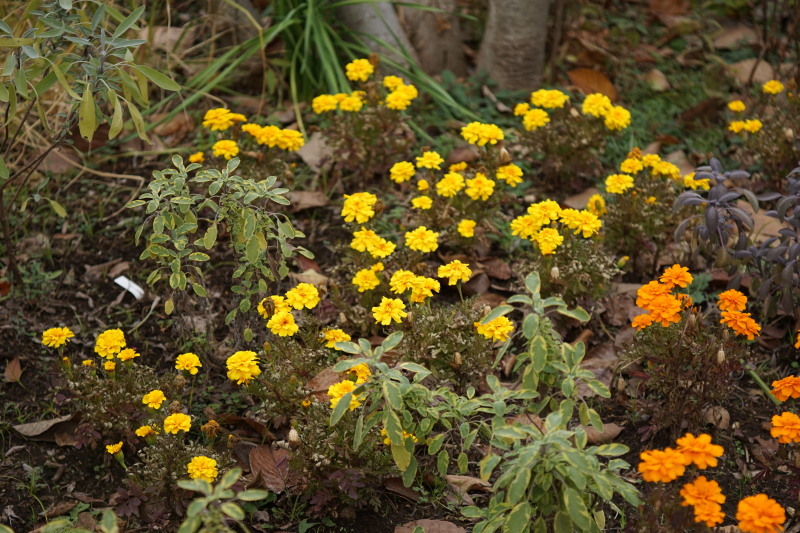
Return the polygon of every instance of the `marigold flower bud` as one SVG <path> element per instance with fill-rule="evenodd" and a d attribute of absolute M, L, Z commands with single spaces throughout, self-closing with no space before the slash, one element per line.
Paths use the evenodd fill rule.
<path fill-rule="evenodd" d="M 183 375 L 179 374 L 173 378 L 173 386 L 179 390 L 183 389 L 187 384 L 187 380 Z"/>
<path fill-rule="evenodd" d="M 296 445 L 300 443 L 300 438 L 299 434 L 295 428 L 291 428 L 288 434 L 288 435 L 287 439 L 291 446 L 292 445 Z"/>
<path fill-rule="evenodd" d="M 560 276 L 560 272 L 558 266 L 553 266 L 555 267 L 552 267 L 550 272 L 550 276 L 552 280 L 559 280 Z"/>
<path fill-rule="evenodd" d="M 718 364 L 722 364 L 725 360 L 726 358 L 724 350 L 720 348 L 717 353 L 716 359 Z"/>

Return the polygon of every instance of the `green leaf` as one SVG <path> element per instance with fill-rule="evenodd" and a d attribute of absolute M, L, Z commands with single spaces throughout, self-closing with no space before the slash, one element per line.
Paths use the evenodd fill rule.
<path fill-rule="evenodd" d="M 629 449 L 627 446 L 617 443 L 609 443 L 611 444 L 606 444 L 596 447 L 595 454 L 603 456 L 619 456 L 628 453 Z"/>
<path fill-rule="evenodd" d="M 221 488 L 226 489 L 231 487 L 238 481 L 241 476 L 242 472 L 242 468 L 233 468 L 225 473 L 222 477 L 217 484 L 217 489 Z"/>
<path fill-rule="evenodd" d="M 202 520 L 200 516 L 194 516 L 190 517 L 183 521 L 183 522 L 177 531 L 177 533 L 195 533 L 199 529 L 202 524 Z"/>
<path fill-rule="evenodd" d="M 533 272 L 526 277 L 525 282 L 526 289 L 531 293 L 535 295 L 539 294 L 541 284 L 540 279 L 538 272 Z"/>
<path fill-rule="evenodd" d="M 553 524 L 553 529 L 554 533 L 574 533 L 572 520 L 570 518 L 569 514 L 562 509 L 559 509 L 556 513 L 555 518 Z"/>
<path fill-rule="evenodd" d="M 191 282 L 191 286 L 195 294 L 200 297 L 207 297 L 207 292 L 205 288 L 201 285 L 197 283 Z"/>
<path fill-rule="evenodd" d="M 532 339 L 539 331 L 539 321 L 540 323 L 539 315 L 535 313 L 530 313 L 524 318 L 522 327 L 523 335 L 528 339 Z"/>
<path fill-rule="evenodd" d="M 220 510 L 228 516 L 233 519 L 239 521 L 244 520 L 245 514 L 241 507 L 234 503 L 230 502 L 225 502 L 220 505 Z"/>
<path fill-rule="evenodd" d="M 164 74 L 150 67 L 142 65 L 136 65 L 134 68 L 146 76 L 151 81 L 161 88 L 170 91 L 180 91 L 181 86 Z"/>
<path fill-rule="evenodd" d="M 123 125 L 123 116 L 122 107 L 118 97 L 117 96 L 115 91 L 108 89 L 107 94 L 108 98 L 113 107 L 113 112 L 108 135 L 110 140 L 116 137 L 122 129 Z"/>
<path fill-rule="evenodd" d="M 171 315 L 174 309 L 174 302 L 172 298 L 169 298 L 165 303 L 164 307 L 166 315 Z"/>
<path fill-rule="evenodd" d="M 249 263 L 254 264 L 258 261 L 260 253 L 260 249 L 259 242 L 256 236 L 254 235 L 248 239 L 245 246 L 245 252 L 246 258 Z"/>
<path fill-rule="evenodd" d="M 200 252 L 193 252 L 186 258 L 190 261 L 198 261 L 202 262 L 210 260 L 210 256 L 204 253 Z"/>
<path fill-rule="evenodd" d="M 388 437 L 393 445 L 397 445 L 399 446 L 403 445 L 405 440 L 402 424 L 397 414 L 391 410 L 386 410 L 383 417 L 384 427 Z"/>
<path fill-rule="evenodd" d="M 237 493 L 237 499 L 244 501 L 258 501 L 266 499 L 269 495 L 269 492 L 265 490 L 254 489 L 250 489 Z"/>
<path fill-rule="evenodd" d="M 76 100 L 80 100 L 80 96 L 74 91 L 70 83 L 66 79 L 61 69 L 62 68 L 68 71 L 71 67 L 69 63 L 61 65 L 57 65 L 51 61 L 50 63 L 54 73 L 59 83 L 72 99 Z"/>
<path fill-rule="evenodd" d="M 515 505 L 524 498 L 530 484 L 531 478 L 531 470 L 528 468 L 521 468 L 508 487 L 508 491 L 506 496 L 506 500 L 509 505 Z"/>
<path fill-rule="evenodd" d="M 444 478 L 447 474 L 449 466 L 450 460 L 450 455 L 446 449 L 442 449 L 437 455 L 437 469 L 440 476 Z"/>
<path fill-rule="evenodd" d="M 65 528 L 70 527 L 71 523 L 69 519 L 63 518 L 65 519 L 57 519 L 49 522 L 40 529 L 41 533 L 54 533 L 62 531 Z"/>
<path fill-rule="evenodd" d="M 492 310 L 486 317 L 482 319 L 480 323 L 484 325 L 514 310 L 514 308 L 510 306 L 506 305 L 500 305 Z"/>
<path fill-rule="evenodd" d="M 335 342 L 335 347 L 339 350 L 347 353 L 354 354 L 360 354 L 361 350 L 358 344 L 351 342 L 347 341 Z M 360 363 L 356 363 L 351 366 L 354 366 Z"/>
<path fill-rule="evenodd" d="M 468 469 L 468 458 L 465 452 L 462 451 L 459 455 L 457 459 L 457 466 L 460 474 L 465 474 Z"/>
<path fill-rule="evenodd" d="M 217 238 L 218 232 L 217 224 L 212 224 L 207 230 L 205 235 L 203 239 L 203 245 L 205 249 L 209 250 L 213 247 L 215 243 Z"/>
<path fill-rule="evenodd" d="M 363 410 L 357 419 L 354 430 L 353 445 L 353 450 L 358 450 L 363 441 L 365 435 L 364 428 L 364 415 Z"/>
<path fill-rule="evenodd" d="M 337 424 L 349 407 L 353 394 L 352 392 L 348 392 L 341 398 L 333 410 L 331 414 L 329 425 L 334 426 Z"/>
<path fill-rule="evenodd" d="M 406 449 L 405 445 L 399 445 L 391 444 L 391 452 L 396 465 L 401 472 L 405 472 L 408 468 L 410 464 L 412 456 L 410 452 Z"/>
<path fill-rule="evenodd" d="M 568 487 L 563 493 L 564 503 L 574 524 L 582 531 L 586 531 L 590 529 L 593 522 L 592 518 L 587 509 L 583 500 L 577 490 Z"/>
<path fill-rule="evenodd" d="M 104 533 L 118 533 L 119 530 L 117 522 L 117 518 L 114 512 L 110 509 L 104 511 L 102 515 L 101 522 L 101 528 Z"/>
<path fill-rule="evenodd" d="M 144 4 L 136 9 L 132 12 L 121 22 L 112 35 L 111 39 L 117 39 L 133 26 L 141 16 L 145 8 Z"/>
<path fill-rule="evenodd" d="M 501 456 L 490 453 L 479 462 L 479 475 L 482 480 L 486 481 L 490 478 L 492 473 L 494 469 L 500 462 L 502 458 Z"/>
<path fill-rule="evenodd" d="M 416 459 L 412 455 L 408 466 L 402 474 L 402 482 L 405 487 L 410 487 L 412 484 L 416 476 L 418 467 L 418 463 Z"/>
<path fill-rule="evenodd" d="M 527 501 L 518 504 L 510 511 L 503 526 L 503 533 L 524 533 L 529 531 L 531 518 L 531 509 L 530 505 Z"/>
<path fill-rule="evenodd" d="M 91 84 L 87 83 L 85 87 L 79 108 L 79 131 L 82 137 L 87 140 L 91 140 L 97 128 L 97 119 L 93 94 Z"/>
<path fill-rule="evenodd" d="M 146 132 L 144 120 L 139 110 L 136 105 L 126 100 L 126 104 L 128 108 L 129 112 L 134 123 L 135 128 L 139 137 L 146 142 L 150 142 Z"/>
<path fill-rule="evenodd" d="M 54 200 L 48 198 L 48 201 L 55 214 L 61 218 L 65 218 L 67 216 L 67 212 L 61 204 Z"/>
<path fill-rule="evenodd" d="M 441 433 L 430 439 L 427 450 L 429 455 L 436 455 L 441 448 L 444 442 L 446 437 L 446 433 Z"/>
<path fill-rule="evenodd" d="M 565 316 L 567 316 L 577 320 L 580 322 L 587 322 L 590 318 L 590 314 L 583 309 L 579 307 L 573 309 L 559 308 L 555 311 Z"/>
<path fill-rule="evenodd" d="M 385 338 L 381 345 L 384 349 L 387 352 L 395 348 L 402 340 L 404 335 L 402 331 L 395 331 Z"/>
<path fill-rule="evenodd" d="M 399 411 L 403 409 L 403 398 L 398 384 L 390 381 L 384 381 L 382 385 L 384 396 L 391 408 Z"/>

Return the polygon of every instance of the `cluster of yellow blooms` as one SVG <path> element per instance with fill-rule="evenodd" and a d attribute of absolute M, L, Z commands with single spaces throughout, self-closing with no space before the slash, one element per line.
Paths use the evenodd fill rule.
<path fill-rule="evenodd" d="M 743 120 L 734 120 L 729 123 L 728 129 L 732 132 L 737 134 L 743 131 L 751 133 L 756 133 L 762 129 L 763 123 L 757 119 L 747 119 Z M 770 80 L 762 85 L 762 93 L 773 96 L 783 92 L 784 86 L 779 80 Z M 735 113 L 743 113 L 746 109 L 746 104 L 741 100 L 735 100 L 728 103 L 728 109 Z"/>
<path fill-rule="evenodd" d="M 694 179 L 695 173 L 690 173 L 683 177 L 679 168 L 672 163 L 663 160 L 656 154 L 648 154 L 642 155 L 638 149 L 634 149 L 629 153 L 627 158 L 623 160 L 619 167 L 622 174 L 613 174 L 608 176 L 605 181 L 606 192 L 612 194 L 622 194 L 629 190 L 634 188 L 635 183 L 634 176 L 647 168 L 653 178 L 667 178 L 687 188 L 709 190 L 710 184 L 709 179 Z"/>
<path fill-rule="evenodd" d="M 275 295 L 262 299 L 257 306 L 257 311 L 267 322 L 266 326 L 273 334 L 284 337 L 294 335 L 299 329 L 291 310 L 312 309 L 321 301 L 318 289 L 310 283 L 301 283 L 286 292 L 285 296 Z M 270 304 L 273 312 L 267 311 L 266 303 Z"/>
<path fill-rule="evenodd" d="M 535 242 L 543 255 L 552 255 L 565 239 L 552 224 L 560 224 L 576 235 L 580 234 L 584 238 L 590 238 L 598 233 L 602 225 L 598 215 L 589 210 L 562 209 L 558 203 L 552 200 L 546 200 L 529 205 L 526 213 L 512 220 L 510 227 L 513 235 Z"/>
<path fill-rule="evenodd" d="M 354 391 L 358 386 L 367 382 L 372 375 L 371 370 L 367 364 L 362 363 L 351 368 L 350 372 L 355 374 L 355 381 L 347 379 L 332 385 L 328 388 L 327 393 L 330 399 L 330 408 L 334 409 L 346 394 Z M 361 405 L 364 395 L 352 395 L 348 408 L 351 412 Z"/>
<path fill-rule="evenodd" d="M 514 114 L 522 117 L 524 127 L 526 131 L 534 131 L 550 123 L 550 117 L 546 109 L 562 109 L 569 100 L 569 96 L 561 91 L 542 89 L 531 93 L 530 103 L 518 103 L 514 109 Z M 615 106 L 606 95 L 599 93 L 594 93 L 586 96 L 582 105 L 582 114 L 603 119 L 606 128 L 613 131 L 618 131 L 626 128 L 630 125 L 631 115 L 628 110 L 620 106 Z"/>
<path fill-rule="evenodd" d="M 200 479 L 212 483 L 218 475 L 217 461 L 211 458 L 204 456 L 194 456 L 187 466 L 187 472 L 191 479 Z"/>
<path fill-rule="evenodd" d="M 461 128 L 461 134 L 464 139 L 471 144 L 479 146 L 484 146 L 487 144 L 493 145 L 504 139 L 504 134 L 501 128 L 493 124 L 486 124 L 478 122 L 472 122 Z"/>
<path fill-rule="evenodd" d="M 296 130 L 279 128 L 273 125 L 261 126 L 257 124 L 250 123 L 242 126 L 242 130 L 252 136 L 258 144 L 270 148 L 277 147 L 286 151 L 298 151 L 305 143 L 302 133 Z"/>
<path fill-rule="evenodd" d="M 348 112 L 359 112 L 366 103 L 367 93 L 364 91 L 355 91 L 349 94 L 343 93 L 319 95 L 312 100 L 312 109 L 317 115 L 337 110 Z M 389 92 L 382 101 L 387 108 L 400 111 L 408 108 L 413 100 L 418 97 L 418 89 L 414 86 L 406 83 L 399 77 L 391 75 L 383 78 L 382 84 Z M 366 59 L 357 59 L 345 65 L 345 74 L 350 81 L 365 82 L 371 77 L 375 70 L 373 65 Z"/>
<path fill-rule="evenodd" d="M 676 440 L 677 447 L 660 450 L 647 450 L 641 453 L 641 461 L 637 468 L 646 482 L 668 483 L 682 476 L 688 466 L 693 465 L 700 470 L 717 466 L 719 457 L 723 455 L 724 450 L 721 446 L 712 444 L 710 435 L 702 434 L 696 437 L 690 432 L 683 437 Z M 718 483 L 703 476 L 698 476 L 692 481 L 685 484 L 680 491 L 682 499 L 681 506 L 693 506 L 695 523 L 704 523 L 707 527 L 715 527 L 724 521 L 725 516 L 721 506 L 726 500 Z M 785 510 L 776 502 L 762 493 L 742 499 L 737 506 L 736 518 L 738 522 L 739 530 L 745 533 L 777 533 L 785 521 Z"/>

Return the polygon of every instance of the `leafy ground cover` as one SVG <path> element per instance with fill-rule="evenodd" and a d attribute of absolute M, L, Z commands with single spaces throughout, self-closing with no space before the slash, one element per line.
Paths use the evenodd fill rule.
<path fill-rule="evenodd" d="M 797 373 L 798 231 L 798 98 L 790 16 L 773 15 L 788 36 L 756 61 L 758 34 L 745 18 L 746 8 L 713 2 L 692 10 L 671 2 L 574 6 L 564 21 L 564 44 L 554 52 L 549 84 L 531 94 L 494 91 L 488 79 L 442 80 L 452 99 L 481 120 L 458 121 L 409 80 L 381 70 L 380 56 L 354 59 L 342 70 L 353 91 L 319 95 L 302 105 L 303 133 L 294 110 L 252 108 L 240 97 L 177 115 L 147 133 L 131 107 L 129 129 L 116 122 L 114 99 L 174 89 L 172 79 L 131 65 L 142 77 L 95 91 L 88 81 L 66 122 L 77 133 L 67 147 L 99 127 L 87 98 L 110 104 L 105 119 L 121 138 L 138 131 L 164 148 L 123 160 L 112 143 L 98 148 L 80 166 L 95 177 L 69 174 L 51 157 L 34 173 L 16 175 L 21 205 L 4 191 L 4 217 L 18 233 L 0 285 L 4 371 L 0 497 L 3 522 L 16 530 L 129 530 L 228 531 L 238 525 L 261 531 L 792 531 L 797 525 L 799 419 L 792 401 L 800 396 Z M 134 22 L 119 15 L 120 39 Z M 23 286 L 12 276 L 12 264 L 18 265 Z"/>

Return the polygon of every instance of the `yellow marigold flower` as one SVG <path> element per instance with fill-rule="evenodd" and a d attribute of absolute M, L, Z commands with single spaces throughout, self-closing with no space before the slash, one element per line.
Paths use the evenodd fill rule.
<path fill-rule="evenodd" d="M 790 398 L 800 398 L 800 377 L 789 376 L 779 380 L 771 382 L 773 387 L 772 394 L 780 401 L 785 401 Z"/>
<path fill-rule="evenodd" d="M 273 334 L 283 337 L 294 335 L 299 329 L 291 312 L 282 311 L 274 314 L 267 323 L 266 326 Z"/>
<path fill-rule="evenodd" d="M 140 354 L 133 349 L 129 348 L 121 350 L 116 357 L 122 361 L 128 361 L 140 356 Z"/>
<path fill-rule="evenodd" d="M 693 279 L 692 275 L 688 271 L 688 267 L 684 267 L 678 264 L 676 264 L 666 269 L 659 279 L 669 290 L 675 287 L 685 288 L 692 283 Z"/>
<path fill-rule="evenodd" d="M 709 467 L 714 467 L 718 465 L 717 457 L 723 456 L 724 451 L 723 447 L 711 443 L 711 436 L 707 434 L 701 434 L 696 437 L 692 433 L 687 433 L 684 437 L 677 439 L 678 450 L 685 456 L 687 465 L 693 463 L 700 469 L 705 469 Z"/>
<path fill-rule="evenodd" d="M 743 311 L 746 309 L 747 297 L 739 291 L 734 289 L 730 289 L 719 294 L 718 299 L 719 299 L 718 306 L 721 311 Z"/>
<path fill-rule="evenodd" d="M 351 368 L 349 371 L 350 372 L 356 375 L 356 384 L 359 385 L 364 383 L 368 381 L 372 375 L 370 367 L 366 364 L 362 363 Z"/>
<path fill-rule="evenodd" d="M 558 203 L 552 200 L 546 200 L 532 204 L 526 209 L 527 213 L 536 217 L 539 219 L 542 225 L 559 220 L 561 216 L 562 210 Z"/>
<path fill-rule="evenodd" d="M 465 185 L 465 181 L 462 175 L 456 172 L 448 172 L 442 179 L 437 182 L 436 187 L 437 194 L 443 197 L 447 197 L 447 198 L 455 196 L 459 191 L 463 189 Z"/>
<path fill-rule="evenodd" d="M 472 122 L 461 128 L 461 132 L 462 138 L 471 144 L 482 146 L 489 144 L 493 145 L 504 139 L 504 134 L 501 128 L 493 124 L 486 124 L 478 122 Z"/>
<path fill-rule="evenodd" d="M 658 163 L 662 161 L 662 160 L 658 154 L 647 154 L 641 157 L 642 164 L 646 167 L 654 167 Z"/>
<path fill-rule="evenodd" d="M 635 316 L 630 325 L 640 331 L 646 327 L 652 325 L 653 321 L 653 317 L 648 313 Z"/>
<path fill-rule="evenodd" d="M 703 523 L 708 527 L 713 527 L 722 523 L 725 518 L 725 514 L 722 510 L 721 505 L 711 502 L 703 502 L 694 506 L 694 520 L 698 523 Z"/>
<path fill-rule="evenodd" d="M 644 480 L 648 482 L 670 482 L 678 478 L 685 472 L 686 460 L 681 452 L 671 448 L 667 448 L 663 450 L 646 450 L 640 454 L 641 461 L 637 467 L 638 471 L 642 474 Z"/>
<path fill-rule="evenodd" d="M 384 258 L 392 254 L 396 250 L 396 245 L 384 239 L 380 238 L 380 239 L 376 241 L 368 251 L 373 257 L 378 258 Z"/>
<path fill-rule="evenodd" d="M 88 360 L 84 360 L 81 362 L 82 366 L 88 366 L 86 367 L 93 366 L 95 364 L 93 360 L 87 359 Z"/>
<path fill-rule="evenodd" d="M 525 113 L 523 117 L 523 126 L 526 131 L 533 131 L 548 124 L 550 121 L 549 115 L 543 109 L 534 108 Z"/>
<path fill-rule="evenodd" d="M 757 133 L 761 129 L 763 125 L 761 121 L 757 119 L 749 119 L 744 121 L 744 129 L 751 133 Z"/>
<path fill-rule="evenodd" d="M 365 192 L 361 192 L 350 195 L 344 195 L 344 201 L 341 214 L 344 218 L 345 222 L 356 222 L 360 224 L 368 221 L 375 215 L 374 206 L 377 202 L 377 196 L 371 193 Z"/>
<path fill-rule="evenodd" d="M 737 509 L 736 518 L 739 523 L 738 526 L 742 533 L 776 533 L 782 530 L 782 526 L 786 520 L 784 508 L 774 500 L 762 493 L 742 499 L 738 504 Z"/>
<path fill-rule="evenodd" d="M 602 195 L 598 194 L 593 194 L 588 200 L 587 205 L 587 209 L 593 214 L 598 217 L 601 217 L 607 213 L 606 203 Z"/>
<path fill-rule="evenodd" d="M 704 476 L 700 476 L 693 481 L 685 484 L 681 490 L 680 493 L 683 498 L 682 506 L 694 506 L 705 503 L 713 503 L 720 504 L 725 503 L 726 499 L 721 490 L 719 484 L 715 481 L 709 480 Z"/>
<path fill-rule="evenodd" d="M 609 130 L 616 131 L 627 128 L 631 122 L 631 115 L 628 110 L 620 106 L 612 106 L 606 113 L 604 123 Z"/>
<path fill-rule="evenodd" d="M 476 225 L 476 221 L 467 219 L 462 219 L 457 226 L 457 230 L 459 234 L 463 237 L 468 238 L 474 237 L 474 232 Z"/>
<path fill-rule="evenodd" d="M 264 145 L 270 148 L 274 147 L 278 144 L 278 140 L 281 135 L 281 129 L 273 125 L 262 126 L 255 124 L 245 124 L 242 128 L 243 131 L 253 136 L 259 145 Z"/>
<path fill-rule="evenodd" d="M 602 225 L 602 223 L 598 217 L 592 213 L 586 210 L 565 209 L 561 211 L 561 221 L 570 229 L 574 230 L 574 234 L 580 234 L 585 238 L 589 238 L 598 233 Z"/>
<path fill-rule="evenodd" d="M 449 165 L 448 170 L 448 172 L 460 172 L 466 169 L 467 169 L 468 164 L 464 161 L 461 162 Z"/>
<path fill-rule="evenodd" d="M 55 327 L 45 330 L 42 334 L 42 344 L 49 347 L 57 348 L 66 344 L 70 339 L 74 337 L 74 333 L 69 328 L 63 327 Z"/>
<path fill-rule="evenodd" d="M 427 151 L 420 156 L 416 158 L 416 166 L 419 168 L 424 168 L 440 170 L 441 164 L 444 163 L 444 159 L 435 151 Z"/>
<path fill-rule="evenodd" d="M 505 342 L 509 337 L 514 328 L 513 324 L 506 316 L 501 316 L 485 324 L 481 324 L 481 322 L 474 322 L 474 326 L 478 334 L 482 335 L 487 339 L 497 341 Z"/>
<path fill-rule="evenodd" d="M 620 169 L 622 173 L 629 174 L 635 174 L 643 170 L 644 166 L 642 162 L 638 159 L 632 158 L 628 158 L 623 161 L 620 165 Z"/>
<path fill-rule="evenodd" d="M 527 239 L 533 239 L 534 235 L 541 229 L 542 225 L 541 219 L 535 215 L 527 214 L 514 218 L 510 224 L 512 235 Z"/>
<path fill-rule="evenodd" d="M 488 179 L 482 172 L 477 172 L 473 179 L 466 180 L 467 187 L 465 191 L 467 196 L 474 200 L 486 201 L 492 195 L 495 185 L 495 181 Z"/>
<path fill-rule="evenodd" d="M 398 110 L 406 110 L 411 104 L 412 100 L 418 96 L 418 90 L 412 85 L 401 84 L 394 90 L 386 96 L 385 103 L 389 109 Z"/>
<path fill-rule="evenodd" d="M 457 281 L 466 282 L 470 279 L 472 272 L 468 265 L 458 260 L 454 260 L 449 263 L 438 267 L 437 276 L 441 278 L 448 278 L 448 285 L 456 285 Z"/>
<path fill-rule="evenodd" d="M 220 140 L 212 145 L 212 152 L 215 157 L 224 157 L 227 161 L 239 154 L 239 148 L 235 141 L 231 140 Z"/>
<path fill-rule="evenodd" d="M 690 188 L 694 190 L 700 189 L 706 191 L 710 190 L 710 179 L 695 179 L 695 172 L 692 172 L 683 177 L 683 181 L 684 187 Z"/>
<path fill-rule="evenodd" d="M 176 434 L 181 431 L 188 432 L 191 426 L 191 417 L 182 413 L 175 413 L 165 417 L 163 424 L 164 431 L 167 433 Z"/>
<path fill-rule="evenodd" d="M 337 406 L 340 400 L 348 393 L 352 393 L 357 387 L 355 383 L 349 380 L 345 380 L 329 387 L 327 394 L 330 398 L 330 408 L 333 409 Z M 361 396 L 352 395 L 350 401 L 349 410 L 353 411 L 361 405 Z"/>
<path fill-rule="evenodd" d="M 741 100 L 736 100 L 729 102 L 727 105 L 728 109 L 729 109 L 734 112 L 741 112 L 745 111 L 746 107 L 743 101 Z"/>
<path fill-rule="evenodd" d="M 153 390 L 142 397 L 142 403 L 146 405 L 150 408 L 156 409 L 160 409 L 163 402 L 167 400 L 164 394 L 161 390 Z"/>
<path fill-rule="evenodd" d="M 539 231 L 533 236 L 533 240 L 538 244 L 540 251 L 543 255 L 549 255 L 555 253 L 556 248 L 563 243 L 563 236 L 559 234 L 557 230 L 552 228 L 544 228 Z"/>
<path fill-rule="evenodd" d="M 410 180 L 414 175 L 416 171 L 414 165 L 410 162 L 402 161 L 394 164 L 390 169 L 390 179 L 398 184 Z"/>
<path fill-rule="evenodd" d="M 394 91 L 395 90 L 402 85 L 404 85 L 404 80 L 397 76 L 389 75 L 384 77 L 382 81 L 382 85 L 390 91 Z"/>
<path fill-rule="evenodd" d="M 631 176 L 623 174 L 612 174 L 606 178 L 605 183 L 607 192 L 613 194 L 621 194 L 634 187 L 634 178 Z"/>
<path fill-rule="evenodd" d="M 680 300 L 670 294 L 665 294 L 654 298 L 647 309 L 652 317 L 654 323 L 659 323 L 664 327 L 669 327 L 670 323 L 676 323 L 680 322 L 680 315 L 679 313 L 683 306 Z"/>
<path fill-rule="evenodd" d="M 675 180 L 681 179 L 681 173 L 679 168 L 675 165 L 667 161 L 662 160 L 655 164 L 652 168 L 652 172 L 654 176 L 664 176 L 669 178 Z"/>
<path fill-rule="evenodd" d="M 145 438 L 151 435 L 157 435 L 158 433 L 149 425 L 145 425 L 139 427 L 135 432 L 136 435 L 141 438 Z"/>
<path fill-rule="evenodd" d="M 531 93 L 530 103 L 536 107 L 550 108 L 548 109 L 562 108 L 569 99 L 568 95 L 558 90 L 553 90 L 541 89 Z"/>
<path fill-rule="evenodd" d="M 287 304 L 295 309 L 301 309 L 304 307 L 308 309 L 312 309 L 319 303 L 320 299 L 318 290 L 313 284 L 307 283 L 301 283 L 287 292 L 285 296 L 286 302 Z"/>
<path fill-rule="evenodd" d="M 312 108 L 315 114 L 321 114 L 327 112 L 336 110 L 338 105 L 338 100 L 332 95 L 328 94 L 324 94 L 316 97 L 312 100 Z"/>
<path fill-rule="evenodd" d="M 770 430 L 771 436 L 778 439 L 779 443 L 787 443 L 800 442 L 800 417 L 790 412 L 784 412 L 780 415 L 776 415 L 772 417 L 772 426 Z"/>
<path fill-rule="evenodd" d="M 738 121 L 734 121 L 730 122 L 728 129 L 734 133 L 739 133 L 745 129 L 745 121 L 737 120 Z"/>
<path fill-rule="evenodd" d="M 422 303 L 428 298 L 433 296 L 433 292 L 440 292 L 440 284 L 437 280 L 423 276 L 418 276 L 412 281 L 411 286 L 412 292 L 409 300 L 414 303 Z"/>
<path fill-rule="evenodd" d="M 214 131 L 223 131 L 231 127 L 236 122 L 242 122 L 246 120 L 246 117 L 237 113 L 233 113 L 229 110 L 225 108 L 218 108 L 206 111 L 202 125 Z"/>
<path fill-rule="evenodd" d="M 258 365 L 258 359 L 255 352 L 249 351 L 238 351 L 228 358 L 226 362 L 227 368 L 227 377 L 238 384 L 246 383 L 256 376 L 260 375 L 261 371 Z"/>
<path fill-rule="evenodd" d="M 116 363 L 113 361 L 106 361 L 104 364 L 104 369 L 109 372 L 111 372 L 115 371 L 116 367 Z"/>
<path fill-rule="evenodd" d="M 191 479 L 199 479 L 204 480 L 209 483 L 212 483 L 218 475 L 217 461 L 211 458 L 204 456 L 194 456 L 187 466 L 187 472 Z"/>
<path fill-rule="evenodd" d="M 354 81 L 366 81 L 374 72 L 374 67 L 368 59 L 356 59 L 345 66 L 346 75 L 349 80 Z"/>
<path fill-rule="evenodd" d="M 99 356 L 111 359 L 125 347 L 126 343 L 123 332 L 119 329 L 115 329 L 111 330 L 106 330 L 97 337 L 94 350 Z"/>
<path fill-rule="evenodd" d="M 779 81 L 775 80 L 771 80 L 763 84 L 762 89 L 762 93 L 769 94 L 773 95 L 778 94 L 784 90 L 784 85 Z"/>
<path fill-rule="evenodd" d="M 353 233 L 354 237 L 350 244 L 351 248 L 361 252 L 369 251 L 375 244 L 375 243 L 381 239 L 374 231 L 365 229 L 362 225 L 362 229 Z"/>
<path fill-rule="evenodd" d="M 751 313 L 744 313 L 736 311 L 723 311 L 721 314 L 722 318 L 721 323 L 726 325 L 735 331 L 736 334 L 746 336 L 748 340 L 754 340 L 754 336 L 759 335 L 761 328 L 751 317 Z"/>
<path fill-rule="evenodd" d="M 428 181 L 424 179 L 420 179 L 417 183 L 417 190 L 420 191 L 425 191 L 429 190 L 430 186 Z"/>
<path fill-rule="evenodd" d="M 323 339 L 326 343 L 326 348 L 332 348 L 337 349 L 334 343 L 341 342 L 346 342 L 351 340 L 351 336 L 346 333 L 340 329 L 328 329 L 323 332 Z"/>
<path fill-rule="evenodd" d="M 425 226 L 421 226 L 413 230 L 405 233 L 405 245 L 412 250 L 423 252 L 434 252 L 438 247 L 438 239 L 439 233 L 428 230 Z"/>
<path fill-rule="evenodd" d="M 380 285 L 380 281 L 373 269 L 362 269 L 357 272 L 351 281 L 357 288 L 359 292 L 364 292 L 375 288 Z"/>
<path fill-rule="evenodd" d="M 383 427 L 380 432 L 380 435 L 384 437 L 383 442 L 384 445 L 391 445 L 391 440 L 389 439 L 387 431 Z M 418 443 L 418 438 L 414 435 L 403 430 L 403 437 L 404 441 L 410 438 L 414 443 Z"/>
<path fill-rule="evenodd" d="M 193 353 L 185 353 L 177 356 L 175 364 L 175 368 L 179 370 L 186 370 L 192 375 L 196 375 L 198 372 L 198 368 L 202 367 L 202 363 L 197 355 Z"/>
<path fill-rule="evenodd" d="M 515 116 L 524 116 L 530 109 L 530 105 L 527 103 L 519 103 L 515 105 L 513 112 Z"/>
<path fill-rule="evenodd" d="M 305 408 L 310 407 L 312 403 L 311 400 L 306 399 L 301 401 L 301 406 Z"/>
<path fill-rule="evenodd" d="M 411 288 L 417 276 L 413 272 L 406 270 L 397 270 L 392 276 L 390 280 L 390 290 L 397 294 L 401 294 Z"/>
<path fill-rule="evenodd" d="M 648 309 L 655 298 L 661 296 L 669 294 L 671 289 L 665 285 L 662 284 L 658 281 L 652 281 L 637 290 L 637 296 L 636 305 L 644 309 Z"/>
<path fill-rule="evenodd" d="M 300 131 L 288 129 L 280 129 L 276 137 L 276 143 L 279 148 L 286 151 L 297 151 L 306 143 Z"/>
<path fill-rule="evenodd" d="M 498 168 L 496 174 L 496 178 L 506 182 L 510 187 L 515 187 L 522 182 L 523 173 L 520 167 L 514 164 L 508 164 Z"/>
<path fill-rule="evenodd" d="M 364 104 L 364 102 L 360 95 L 353 93 L 353 94 L 345 98 L 339 102 L 339 107 L 342 111 L 351 112 L 357 112 L 361 110 Z"/>
<path fill-rule="evenodd" d="M 656 197 L 654 196 L 650 196 L 645 199 L 645 203 L 649 205 L 652 205 L 656 203 L 657 201 Z"/>
<path fill-rule="evenodd" d="M 383 297 L 379 305 L 372 308 L 372 312 L 374 317 L 377 322 L 383 325 L 389 325 L 393 320 L 399 324 L 403 318 L 407 316 L 407 314 L 404 310 L 406 305 L 399 299 L 391 299 Z"/>
<path fill-rule="evenodd" d="M 123 444 L 122 440 L 116 444 L 108 445 L 106 447 L 108 453 L 113 455 L 121 451 Z"/>
<path fill-rule="evenodd" d="M 594 93 L 586 96 L 582 104 L 582 110 L 583 114 L 593 116 L 598 118 L 604 116 L 612 106 L 610 99 L 605 95 L 601 93 Z"/>
<path fill-rule="evenodd" d="M 413 208 L 423 210 L 427 210 L 431 208 L 433 202 L 431 198 L 427 196 L 421 196 L 412 199 L 411 202 Z"/>
<path fill-rule="evenodd" d="M 205 160 L 204 155 L 205 154 L 201 151 L 191 154 L 188 159 L 190 163 L 203 163 Z"/>

